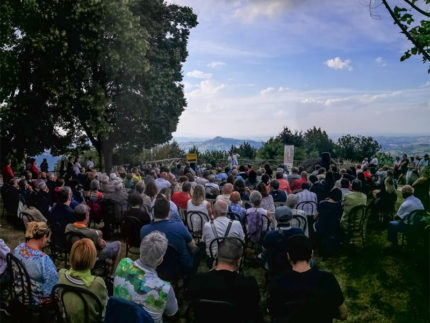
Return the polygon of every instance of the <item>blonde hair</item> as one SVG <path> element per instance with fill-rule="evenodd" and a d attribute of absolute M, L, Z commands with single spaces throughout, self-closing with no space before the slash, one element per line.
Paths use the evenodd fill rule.
<path fill-rule="evenodd" d="M 205 190 L 203 186 L 199 184 L 195 186 L 192 197 L 192 204 L 196 206 L 200 205 L 205 199 Z"/>
<path fill-rule="evenodd" d="M 390 194 L 395 193 L 396 191 L 393 179 L 391 177 L 387 177 L 384 182 L 386 192 Z"/>
<path fill-rule="evenodd" d="M 97 253 L 96 248 L 92 240 L 86 238 L 82 238 L 74 243 L 72 246 L 70 256 L 70 262 L 72 269 L 77 270 L 85 270 L 92 269 L 96 261 Z"/>
<path fill-rule="evenodd" d="M 45 235 L 49 236 L 50 232 L 49 228 L 45 222 L 28 222 L 25 234 L 25 238 L 27 241 L 31 239 L 40 239 L 44 237 Z"/>

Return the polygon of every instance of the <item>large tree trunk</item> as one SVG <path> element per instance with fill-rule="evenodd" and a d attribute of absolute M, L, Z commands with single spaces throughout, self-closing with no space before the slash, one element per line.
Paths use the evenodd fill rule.
<path fill-rule="evenodd" d="M 104 138 L 102 142 L 102 153 L 103 157 L 104 171 L 108 174 L 109 174 L 112 168 L 113 147 L 113 142 L 111 138 Z"/>

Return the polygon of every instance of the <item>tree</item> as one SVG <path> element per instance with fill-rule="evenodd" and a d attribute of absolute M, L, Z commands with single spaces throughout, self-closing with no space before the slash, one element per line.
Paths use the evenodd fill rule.
<path fill-rule="evenodd" d="M 334 149 L 335 145 L 333 141 L 329 138 L 326 132 L 314 126 L 312 129 L 308 129 L 304 134 L 304 144 L 306 155 L 310 158 L 315 158 L 319 157 L 322 152 L 329 152 L 333 157 L 334 153 Z"/>
<path fill-rule="evenodd" d="M 161 0 L 103 1 L 91 0 L 34 2 L 30 0 L 24 0 L 21 8 L 11 0 L 6 0 L 1 6 L 7 9 L 0 17 L 7 18 L 1 28 L 8 32 L 2 38 L 1 75 L 9 73 L 0 87 L 1 101 L 7 103 L 0 109 L 0 116 L 7 126 L 2 132 L 12 142 L 11 146 L 25 152 L 29 152 L 29 146 L 41 150 L 55 146 L 62 147 L 73 142 L 91 142 L 105 162 L 105 169 L 110 170 L 113 151 L 120 146 L 135 151 L 169 140 L 186 103 L 183 92 L 181 67 L 187 56 L 186 47 L 190 30 L 198 23 L 190 8 L 164 4 Z M 28 140 L 18 141 L 26 120 L 33 114 L 41 131 L 37 133 L 30 128 Z M 58 134 L 57 138 L 47 139 L 46 131 Z M 33 146 L 34 137 L 41 139 Z M 44 132 L 44 136 L 32 136 Z"/>
<path fill-rule="evenodd" d="M 244 159 L 248 159 L 252 160 L 256 157 L 257 149 L 252 147 L 248 142 L 245 142 L 239 146 L 237 150 L 237 152 L 240 156 L 240 158 Z"/>
<path fill-rule="evenodd" d="M 401 31 L 412 43 L 413 47 L 405 51 L 404 55 L 401 58 L 401 62 L 407 59 L 413 55 L 423 55 L 423 63 L 430 62 L 430 11 L 420 8 L 420 2 L 428 6 L 430 4 L 430 0 L 425 0 L 421 1 L 415 0 L 403 0 L 406 6 L 407 7 L 401 7 L 395 6 L 394 9 L 389 5 L 387 0 L 382 0 L 382 2 L 396 24 L 400 27 Z M 417 16 L 424 18 L 418 23 L 416 22 Z M 430 66 L 427 72 L 430 73 Z"/>
<path fill-rule="evenodd" d="M 339 138 L 337 143 L 338 147 L 338 155 L 343 158 L 348 159 L 355 161 L 361 161 L 365 157 L 370 157 L 374 155 L 382 149 L 378 142 L 371 137 L 355 136 L 347 135 Z"/>
<path fill-rule="evenodd" d="M 272 137 L 267 141 L 263 144 L 263 145 L 257 152 L 257 156 L 259 159 L 272 160 L 283 160 L 284 152 L 284 145 L 281 141 L 281 140 Z"/>
<path fill-rule="evenodd" d="M 280 141 L 285 145 L 293 145 L 296 147 L 302 147 L 304 143 L 304 140 L 302 132 L 297 131 L 297 130 L 293 133 L 286 125 L 281 132 L 276 138 L 276 139 Z"/>

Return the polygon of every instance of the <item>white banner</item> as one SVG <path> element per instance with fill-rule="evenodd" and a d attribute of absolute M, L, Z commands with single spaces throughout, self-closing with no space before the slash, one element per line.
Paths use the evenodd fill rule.
<path fill-rule="evenodd" d="M 284 148 L 284 164 L 287 165 L 289 171 L 291 172 L 291 168 L 293 167 L 294 155 L 294 145 L 285 145 Z"/>

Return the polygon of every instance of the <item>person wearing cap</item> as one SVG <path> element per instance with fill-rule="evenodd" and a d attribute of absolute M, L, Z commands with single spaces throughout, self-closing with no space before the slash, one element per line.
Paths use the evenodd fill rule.
<path fill-rule="evenodd" d="M 333 274 L 320 270 L 315 266 L 311 267 L 310 263 L 312 256 L 312 248 L 310 240 L 306 237 L 302 235 L 297 235 L 290 238 L 287 245 L 285 256 L 291 264 L 292 270 L 276 277 L 270 282 L 269 291 L 268 307 L 273 322 L 332 322 L 333 318 L 337 318 L 344 321 L 347 317 L 347 310 L 344 300 L 343 294 L 338 282 Z"/>
<path fill-rule="evenodd" d="M 267 257 L 267 266 L 271 274 L 276 274 L 290 268 L 289 263 L 285 257 L 288 239 L 295 235 L 304 235 L 302 228 L 291 227 L 290 221 L 293 217 L 293 212 L 288 206 L 281 206 L 276 208 L 275 215 L 277 222 L 277 230 L 269 231 L 265 236 L 263 242 L 263 246 L 265 250 L 265 254 Z"/>
<path fill-rule="evenodd" d="M 13 252 L 14 256 L 20 260 L 26 269 L 31 281 L 32 304 L 30 305 L 37 307 L 51 302 L 51 291 L 53 287 L 58 281 L 58 276 L 56 267 L 50 257 L 42 251 L 47 244 L 50 233 L 50 230 L 45 222 L 29 222 L 27 226 L 25 236 L 26 242 L 18 245 Z"/>

